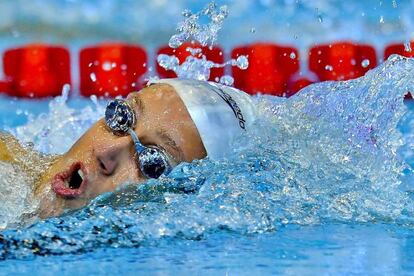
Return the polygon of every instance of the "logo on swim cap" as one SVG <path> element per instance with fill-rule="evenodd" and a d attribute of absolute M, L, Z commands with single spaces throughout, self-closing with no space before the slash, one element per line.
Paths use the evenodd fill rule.
<path fill-rule="evenodd" d="M 244 131 L 245 129 L 245 120 L 240 108 L 239 107 L 237 103 L 229 94 L 225 92 L 219 87 L 214 85 L 213 87 L 213 91 L 215 91 L 229 106 L 233 111 L 236 118 L 238 119 L 240 128 L 242 128 Z"/>

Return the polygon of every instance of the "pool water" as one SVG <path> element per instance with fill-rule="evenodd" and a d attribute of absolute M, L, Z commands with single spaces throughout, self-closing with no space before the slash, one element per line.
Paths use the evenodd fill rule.
<path fill-rule="evenodd" d="M 1 274 L 37 273 L 43 275 L 55 275 L 60 272 L 64 275 L 83 274 L 114 274 L 118 273 L 152 275 L 202 274 L 207 275 L 255 275 L 272 274 L 297 275 L 332 274 L 401 275 L 411 274 L 414 268 L 413 261 L 414 256 L 412 250 L 414 243 L 413 230 L 402 227 L 380 224 L 361 225 L 333 224 L 310 226 L 287 226 L 274 233 L 269 233 L 254 235 L 238 235 L 230 232 L 212 233 L 200 240 L 164 240 L 154 244 L 147 244 L 134 248 L 106 248 L 80 254 L 31 258 L 24 260 L 11 260 L 0 262 Z"/>
<path fill-rule="evenodd" d="M 85 208 L 68 213 L 61 217 L 39 221 L 28 227 L 3 230 L 0 237 L 0 274 L 116 274 L 216 274 L 238 275 L 265 274 L 310 275 L 319 274 L 413 274 L 414 200 L 412 167 L 414 163 L 414 103 L 402 101 L 407 91 L 414 91 L 414 60 L 394 56 L 362 78 L 345 82 L 328 82 L 312 85 L 289 99 L 257 95 L 258 119 L 252 131 L 236 142 L 234 155 L 225 160 L 215 161 L 207 159 L 177 166 L 169 176 L 137 186 L 125 186 L 114 192 L 100 196 Z M 257 6 L 242 0 L 239 5 L 230 6 L 236 16 L 254 6 L 252 18 L 263 15 L 255 31 L 244 37 L 246 29 L 251 29 L 250 21 L 233 31 L 224 28 L 225 44 L 231 44 L 236 38 L 254 40 L 271 34 L 290 33 L 284 38 L 306 46 L 313 40 L 333 39 L 329 34 L 295 36 L 296 32 L 310 22 L 290 24 L 296 15 L 303 19 L 311 17 L 315 24 L 327 30 L 337 30 L 340 37 L 348 32 L 349 23 L 354 27 L 351 38 L 361 39 L 363 32 L 355 31 L 365 24 L 366 20 L 349 22 L 349 15 L 360 9 L 370 21 L 376 21 L 382 14 L 381 6 L 392 6 L 391 12 L 385 15 L 385 23 L 372 23 L 376 31 L 368 32 L 371 42 L 397 25 L 405 27 L 379 42 L 403 37 L 410 29 L 409 0 L 382 4 L 378 1 L 357 2 L 348 9 L 342 4 L 334 5 L 326 1 L 262 1 Z M 102 116 L 106 100 L 69 97 L 65 91 L 62 97 L 52 100 L 25 100 L 0 97 L 0 129 L 10 131 L 23 142 L 33 142 L 36 149 L 48 153 L 63 153 L 95 121 Z M 273 5 L 282 7 L 272 16 L 284 14 L 272 27 L 283 21 L 283 28 L 267 28 L 268 8 Z M 148 14 L 157 10 L 156 5 L 167 5 L 162 1 L 155 1 L 150 6 Z M 341 9 L 346 11 L 339 21 L 334 20 Z M 14 202 L 1 202 L 12 209 Z M 106 1 L 109 10 L 113 8 L 112 1 Z M 179 0 L 178 8 L 189 3 Z M 70 16 L 62 19 L 73 23 Z M 59 19 L 50 19 L 59 26 Z M 23 21 L 33 17 L 23 16 Z"/>
<path fill-rule="evenodd" d="M 262 96 L 255 98 L 261 111 L 254 131 L 236 143 L 240 145 L 229 160 L 218 161 L 206 160 L 181 165 L 175 169 L 169 177 L 150 181 L 140 186 L 127 186 L 98 198 L 87 207 L 59 218 L 51 218 L 19 230 L 3 230 L 0 242 L 1 274 L 36 273 L 48 275 L 60 272 L 64 274 L 138 273 L 147 274 L 274 274 L 410 274 L 414 271 L 412 263 L 414 205 L 411 197 L 412 183 L 409 163 L 412 164 L 413 104 L 402 100 L 404 94 L 413 88 L 414 61 L 396 56 L 362 78 L 346 82 L 328 82 L 310 86 L 296 96 L 288 99 Z M 38 149 L 47 152 L 64 152 L 72 141 L 66 142 L 64 146 L 58 146 L 64 132 L 68 140 L 74 140 L 102 114 L 103 101 L 74 98 L 67 99 L 63 97 L 50 101 L 27 101 L 20 112 L 2 121 L 2 129 L 8 129 L 23 141 L 34 140 Z M 3 97 L 0 103 L 13 108 L 9 98 Z"/>

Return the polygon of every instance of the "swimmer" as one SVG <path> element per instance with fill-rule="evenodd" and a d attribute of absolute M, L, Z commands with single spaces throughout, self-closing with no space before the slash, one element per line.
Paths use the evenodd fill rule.
<path fill-rule="evenodd" d="M 215 83 L 191 80 L 165 79 L 156 81 L 140 91 L 131 93 L 126 100 L 116 99 L 108 103 L 104 117 L 97 122 L 62 156 L 38 157 L 31 151 L 22 146 L 10 135 L 3 134 L 0 138 L 0 161 L 13 163 L 24 171 L 33 170 L 33 164 L 42 161 L 46 163 L 38 172 L 34 172 L 33 196 L 39 200 L 38 215 L 42 218 L 61 215 L 65 210 L 81 208 L 100 194 L 113 191 L 124 183 L 138 184 L 150 179 L 168 175 L 177 164 L 205 158 L 220 159 L 232 152 L 231 142 L 238 136 L 246 132 L 255 119 L 255 107 L 250 97 L 242 91 Z"/>

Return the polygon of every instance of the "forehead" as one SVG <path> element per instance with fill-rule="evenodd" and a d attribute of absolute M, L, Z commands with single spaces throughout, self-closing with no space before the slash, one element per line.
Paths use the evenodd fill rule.
<path fill-rule="evenodd" d="M 139 98 L 144 102 L 157 103 L 166 106 L 173 103 L 178 105 L 182 105 L 182 107 L 185 107 L 183 103 L 173 87 L 167 84 L 154 84 L 147 87 L 136 93 Z"/>
<path fill-rule="evenodd" d="M 183 118 L 188 119 L 192 122 L 191 118 L 183 102 L 172 86 L 164 84 L 155 84 L 145 88 L 138 92 L 132 93 L 128 96 L 128 99 L 135 100 L 138 105 L 139 112 L 138 116 L 145 117 L 152 122 L 157 120 L 160 124 L 163 121 L 168 120 L 164 123 L 172 123 L 174 119 Z"/>
<path fill-rule="evenodd" d="M 128 99 L 136 102 L 138 107 L 136 107 L 137 111 L 137 132 L 139 136 L 159 137 L 160 133 L 164 133 L 171 137 L 184 153 L 186 161 L 191 161 L 194 159 L 200 159 L 205 157 L 205 151 L 197 129 L 183 102 L 173 87 L 167 84 L 155 84 L 143 89 L 139 92 L 130 94 Z"/>

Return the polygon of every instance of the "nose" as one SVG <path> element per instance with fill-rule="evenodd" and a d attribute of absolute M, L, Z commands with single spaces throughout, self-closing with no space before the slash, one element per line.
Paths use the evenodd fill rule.
<path fill-rule="evenodd" d="M 123 160 L 129 156 L 133 144 L 131 138 L 127 136 L 123 137 L 118 137 L 114 136 L 113 139 L 107 140 L 105 138 L 105 143 L 98 143 L 94 148 L 94 153 L 100 169 L 101 173 L 107 176 L 114 174 L 118 167 L 120 163 L 127 160 Z"/>

